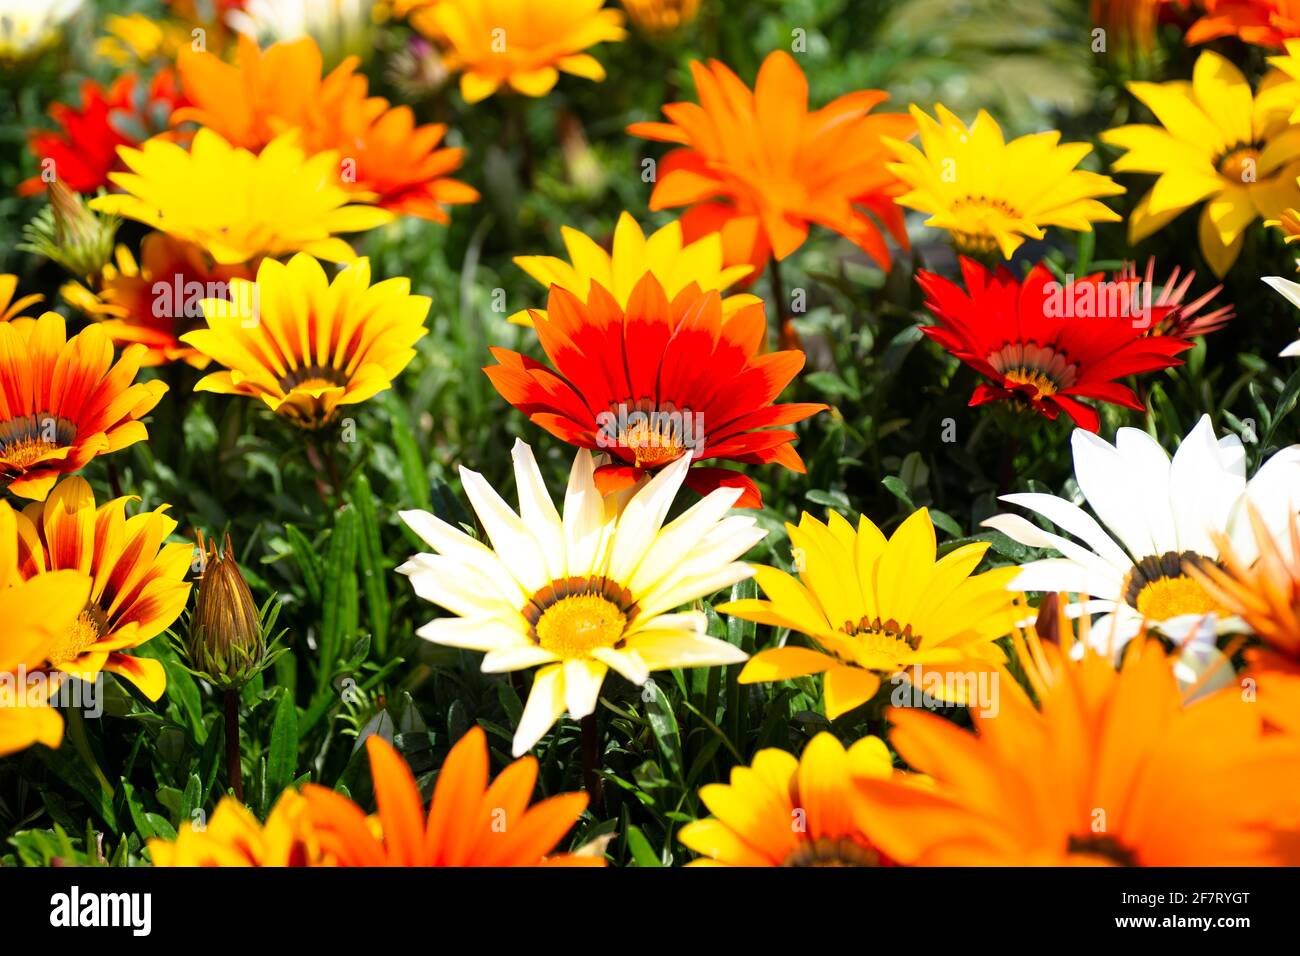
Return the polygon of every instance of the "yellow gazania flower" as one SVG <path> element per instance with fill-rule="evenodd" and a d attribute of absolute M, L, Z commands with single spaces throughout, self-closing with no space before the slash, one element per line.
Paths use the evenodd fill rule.
<path fill-rule="evenodd" d="M 1224 57 L 1207 50 L 1196 59 L 1192 82 L 1128 83 L 1129 92 L 1150 108 L 1161 125 L 1128 124 L 1102 133 L 1102 141 L 1128 151 L 1111 165 L 1114 172 L 1157 173 L 1155 186 L 1136 204 L 1129 222 L 1129 240 L 1135 243 L 1157 231 L 1193 205 L 1203 202 L 1198 228 L 1201 251 L 1217 276 L 1224 276 L 1240 252 L 1247 227 L 1258 218 L 1279 219 L 1286 209 L 1300 205 L 1300 127 L 1290 126 L 1287 113 L 1267 92 L 1286 79 L 1279 73 L 1271 73 L 1262 83 L 1259 96 L 1252 97 L 1249 84 L 1239 69 Z"/>
<path fill-rule="evenodd" d="M 0 274 L 0 322 L 6 322 L 20 315 L 29 306 L 43 301 L 44 297 L 40 294 L 31 294 L 15 298 L 18 281 L 17 275 L 7 274 Z"/>
<path fill-rule="evenodd" d="M 172 236 L 203 247 L 220 266 L 247 263 L 262 257 L 304 251 L 331 261 L 351 261 L 355 251 L 334 233 L 364 231 L 392 221 L 393 213 L 372 206 L 348 204 L 362 194 L 346 191 L 338 181 L 339 155 L 328 150 L 306 157 L 291 131 L 271 142 L 258 155 L 232 146 L 216 132 L 201 128 L 188 151 L 164 138 L 151 138 L 138 149 L 119 147 L 119 154 L 131 173 L 110 173 L 110 179 L 125 192 L 98 197 L 90 202 L 91 208 L 137 220 Z"/>
<path fill-rule="evenodd" d="M 752 266 L 747 264 L 725 267 L 721 233 L 711 233 L 692 243 L 684 243 L 680 221 L 673 221 L 647 237 L 631 214 L 621 213 L 614 233 L 612 251 L 608 253 L 590 237 L 566 225 L 560 229 L 571 262 L 552 256 L 518 256 L 512 261 L 547 289 L 557 284 L 586 301 L 593 281 L 611 293 L 621 306 L 626 308 L 633 290 L 647 272 L 655 276 L 670 301 L 692 282 L 704 292 L 723 290 L 752 273 Z M 756 295 L 742 294 L 723 298 L 723 313 L 728 317 L 740 308 L 761 302 Z M 527 308 L 510 316 L 510 321 L 531 327 L 533 323 Z"/>
<path fill-rule="evenodd" d="M 832 734 L 822 731 L 807 744 L 800 758 L 775 748 L 759 750 L 750 766 L 732 767 L 729 784 L 711 784 L 701 787 L 698 795 L 713 816 L 687 824 L 679 832 L 679 841 L 702 856 L 687 865 L 763 867 L 873 866 L 885 862 L 858 826 L 852 809 L 857 793 L 855 780 L 890 779 L 894 774 L 889 750 L 880 738 L 872 736 L 859 740 L 846 750 Z"/>
<path fill-rule="evenodd" d="M 908 107 L 920 130 L 920 147 L 894 139 L 882 138 L 900 160 L 888 168 L 911 189 L 896 199 L 899 204 L 931 215 L 925 225 L 947 229 L 959 251 L 983 255 L 998 249 L 1008 259 L 1026 238 L 1043 239 L 1046 225 L 1090 233 L 1093 222 L 1117 222 L 1122 218 L 1096 199 L 1126 191 L 1107 176 L 1075 168 L 1092 150 L 1085 143 L 1060 143 L 1060 132 L 1052 130 L 1018 137 L 1007 144 L 996 121 L 982 109 L 969 127 L 941 104 L 935 104 L 937 122 L 915 105 Z"/>
<path fill-rule="evenodd" d="M 103 670 L 114 673 L 136 685 L 150 700 L 157 700 L 167 685 L 161 661 L 123 654 L 159 635 L 179 617 L 188 599 L 190 584 L 184 580 L 193 556 L 193 546 L 187 543 L 164 544 L 178 523 L 165 514 L 166 506 L 129 517 L 124 512 L 130 497 L 117 498 L 97 507 L 89 484 L 78 476 L 59 482 L 45 502 L 33 502 L 15 517 L 18 573 L 31 580 L 50 572 L 73 570 L 92 576 L 94 584 L 75 621 L 46 653 L 45 661 L 54 669 L 90 680 Z"/>
<path fill-rule="evenodd" d="M 318 429 L 332 422 L 340 406 L 360 403 L 386 389 L 416 354 L 412 347 L 426 332 L 423 324 L 432 302 L 427 297 L 410 295 L 410 280 L 396 277 L 371 286 L 369 260 L 361 259 L 342 269 L 331 282 L 316 259 L 300 253 L 284 264 L 270 258 L 261 262 L 255 282 L 237 278 L 230 280 L 230 299 L 206 299 L 201 303 L 208 327 L 184 334 L 180 340 L 226 369 L 207 375 L 197 383 L 194 390 L 254 396 L 301 428 Z"/>
<path fill-rule="evenodd" d="M 17 516 L 8 503 L 0 500 L 0 623 L 0 743 L 0 758 L 37 743 L 56 748 L 62 739 L 63 720 L 56 710 L 46 705 L 48 694 L 57 687 L 57 679 L 43 674 L 38 682 L 29 684 L 28 678 L 42 667 L 50 650 L 62 641 L 69 629 L 73 627 L 90 593 L 91 581 L 86 574 L 71 570 L 49 573 L 26 582 L 18 572 Z"/>
<path fill-rule="evenodd" d="M 179 48 L 190 41 L 190 35 L 184 24 L 177 21 L 158 21 L 139 12 L 125 15 L 111 15 L 105 18 L 104 27 L 106 35 L 97 39 L 94 46 L 94 54 L 119 68 L 134 64 L 145 64 L 157 58 L 173 60 Z"/>
<path fill-rule="evenodd" d="M 927 508 L 909 515 L 888 540 L 868 518 L 861 516 L 856 533 L 847 519 L 832 511 L 826 525 L 804 512 L 798 526 L 787 524 L 800 579 L 773 567 L 756 567 L 755 580 L 770 600 L 743 600 L 721 605 L 717 612 L 803 633 L 812 639 L 817 649 L 789 645 L 761 651 L 753 656 L 738 678 L 741 683 L 767 682 L 823 673 L 826 715 L 834 719 L 874 697 L 883 677 L 903 675 L 920 680 L 921 688 L 948 702 L 969 703 L 976 675 L 994 672 L 1005 657 L 994 641 L 1008 634 L 1014 623 L 1014 595 L 1005 588 L 1019 568 L 1001 568 L 971 576 L 989 546 L 985 542 L 961 546 L 936 562 L 936 536 Z"/>
<path fill-rule="evenodd" d="M 208 822 L 201 829 L 188 822 L 180 829 L 175 840 L 150 839 L 146 845 L 154 867 L 291 867 L 324 865 L 328 863 L 311 825 L 307 801 L 295 790 L 287 790 L 282 793 L 264 824 L 260 823 L 244 805 L 232 797 L 223 798 Z"/>
<path fill-rule="evenodd" d="M 525 95 L 541 97 L 555 86 L 560 71 L 596 81 L 604 80 L 605 70 L 593 56 L 582 51 L 600 42 L 621 40 L 626 36 L 620 11 L 603 8 L 603 0 L 443 0 L 427 14 L 448 48 L 445 60 L 450 71 L 461 73 L 460 90 L 468 103 L 481 101 L 505 86 Z"/>
<path fill-rule="evenodd" d="M 620 0 L 621 5 L 630 19 L 640 31 L 654 37 L 667 37 L 694 21 L 699 11 L 700 0 Z"/>
<path fill-rule="evenodd" d="M 512 451 L 521 512 L 514 512 L 479 474 L 461 468 L 463 486 L 491 542 L 491 548 L 431 514 L 418 511 L 401 512 L 402 520 L 437 552 L 417 555 L 397 569 L 409 577 L 417 595 L 457 615 L 435 619 L 416 632 L 433 643 L 486 652 L 481 669 L 489 674 L 539 667 L 512 745 L 516 757 L 533 747 L 566 710 L 577 719 L 593 713 L 606 672 L 611 669 L 640 686 L 654 670 L 737 663 L 746 657 L 736 646 L 706 635 L 707 619 L 698 609 L 673 614 L 676 609 L 748 577 L 752 570 L 736 560 L 765 535 L 751 516 L 725 516 L 741 494 L 740 488 L 718 488 L 667 525 L 663 523 L 691 462 L 683 455 L 647 482 L 602 499 L 595 482 L 596 461 L 586 449 L 579 450 L 571 470 L 562 517 L 553 504 L 529 446 L 518 440 Z"/>

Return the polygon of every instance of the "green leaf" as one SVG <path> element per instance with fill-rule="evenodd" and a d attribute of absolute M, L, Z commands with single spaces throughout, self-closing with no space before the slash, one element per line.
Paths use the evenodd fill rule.
<path fill-rule="evenodd" d="M 653 732 L 675 778 L 680 782 L 684 782 L 684 769 L 679 726 L 671 705 L 658 682 L 648 683 L 643 688 L 643 692 L 653 686 L 654 697 L 646 703 L 646 715 Z"/>
<path fill-rule="evenodd" d="M 393 444 L 398 456 L 402 474 L 406 500 L 419 510 L 431 511 L 430 485 L 428 474 L 415 434 L 410 425 L 407 408 L 393 392 L 388 392 L 382 399 L 386 412 L 391 423 Z"/>
<path fill-rule="evenodd" d="M 386 656 L 390 615 L 390 605 L 387 590 L 387 569 L 381 544 L 373 493 L 369 482 L 364 473 L 359 473 L 354 480 L 351 500 L 357 511 L 360 523 L 360 544 L 359 551 L 361 574 L 370 631 L 380 658 Z"/>
<path fill-rule="evenodd" d="M 640 828 L 634 825 L 629 825 L 627 829 L 627 846 L 635 866 L 661 868 L 663 864 L 658 855 Z"/>
<path fill-rule="evenodd" d="M 342 641 L 355 616 L 356 590 L 355 568 L 357 547 L 357 512 L 350 504 L 338 509 L 326 553 L 322 613 L 319 686 L 324 687 L 332 676 Z"/>
<path fill-rule="evenodd" d="M 912 500 L 906 483 L 900 478 L 896 476 L 887 476 L 880 481 L 882 485 L 905 504 L 911 510 L 916 510 L 916 506 Z"/>
<path fill-rule="evenodd" d="M 267 771 L 267 784 L 268 802 L 288 786 L 296 775 L 299 741 L 297 708 L 291 694 L 283 691 L 279 694 L 272 726 Z"/>

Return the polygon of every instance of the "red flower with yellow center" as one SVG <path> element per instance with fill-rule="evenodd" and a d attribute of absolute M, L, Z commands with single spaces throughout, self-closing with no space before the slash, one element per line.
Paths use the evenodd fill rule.
<path fill-rule="evenodd" d="M 82 84 L 82 104 L 80 109 L 61 103 L 52 104 L 48 112 L 61 131 L 32 131 L 29 135 L 30 150 L 43 165 L 52 164 L 51 171 L 73 191 L 86 194 L 111 186 L 108 173 L 125 169 L 117 153 L 118 146 L 134 146 L 156 132 L 150 119 L 156 115 L 166 117 L 185 102 L 176 85 L 174 73 L 168 68 L 156 73 L 146 91 L 140 96 L 136 75 L 123 74 L 106 90 L 89 79 Z M 44 191 L 48 181 L 38 174 L 19 185 L 19 194 L 29 195 Z"/>
<path fill-rule="evenodd" d="M 760 354 L 767 334 L 763 303 L 742 307 L 723 321 L 720 294 L 689 285 L 670 302 L 653 274 L 646 274 L 632 291 L 625 309 L 598 283 L 592 281 L 586 302 L 560 286 L 551 287 L 547 312 L 531 312 L 539 340 L 553 368 L 503 348 L 490 349 L 499 364 L 485 369 L 499 393 L 534 422 L 571 445 L 608 453 L 613 460 L 596 469 L 596 481 L 603 494 L 623 488 L 686 454 L 697 460 L 718 459 L 755 464 L 777 463 L 802 474 L 805 465 L 791 444 L 797 435 L 783 426 L 803 420 L 827 406 L 808 403 L 772 404 L 802 367 L 806 356 L 797 350 Z M 738 507 L 761 507 L 761 496 L 753 480 L 734 470 L 711 467 L 690 470 L 685 483 L 703 495 L 721 486 L 745 488 Z"/>
<path fill-rule="evenodd" d="M 157 380 L 133 383 L 146 349 L 141 344 L 126 348 L 115 364 L 112 344 L 105 330 L 93 325 L 69 339 L 62 316 L 49 312 L 37 319 L 16 319 L 0 325 L 0 479 L 14 495 L 43 500 L 59 476 L 80 470 L 97 455 L 111 453 L 148 437 L 145 425 L 139 420 L 155 406 L 168 386 Z"/>
<path fill-rule="evenodd" d="M 970 405 L 1008 399 L 1055 420 L 1063 410 L 1079 427 L 1096 432 L 1100 423 L 1097 411 L 1079 400 L 1084 397 L 1142 411 L 1143 406 L 1131 388 L 1116 381 L 1120 377 L 1182 364 L 1175 356 L 1192 346 L 1179 337 L 1145 334 L 1157 313 L 1134 299 L 1131 282 L 1104 283 L 1100 274 L 1060 284 L 1045 267 L 1037 266 L 1019 283 L 1006 268 L 993 274 L 972 260 L 962 257 L 960 263 L 966 290 L 937 274 L 921 271 L 916 278 L 927 296 L 926 306 L 940 323 L 921 330 L 954 356 L 990 380 L 976 387 Z"/>
<path fill-rule="evenodd" d="M 634 123 L 627 130 L 634 135 L 680 145 L 663 159 L 650 203 L 651 210 L 691 206 L 682 219 L 688 243 L 712 232 L 722 232 L 727 264 L 750 263 L 756 278 L 771 256 L 782 260 L 803 245 L 812 224 L 819 224 L 849 238 L 886 270 L 892 258 L 879 228 L 882 224 L 904 249 L 908 244 L 901 210 L 893 201 L 905 188 L 885 166 L 893 156 L 880 137 L 905 140 L 915 134 L 916 123 L 908 114 L 870 114 L 870 110 L 888 97 L 883 91 L 865 90 L 842 96 L 819 110 L 809 111 L 807 78 L 791 56 L 779 50 L 767 56 L 752 91 L 721 62 L 691 63 L 700 103 L 670 103 L 662 109 L 669 122 Z"/>

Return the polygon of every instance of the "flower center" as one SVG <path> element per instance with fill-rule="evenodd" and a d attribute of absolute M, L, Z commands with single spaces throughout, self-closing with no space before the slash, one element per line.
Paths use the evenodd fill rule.
<path fill-rule="evenodd" d="M 522 611 L 532 628 L 532 637 L 539 646 L 562 659 L 585 658 L 598 648 L 612 648 L 620 646 L 629 621 L 635 617 L 638 609 L 629 592 L 605 578 L 575 578 L 552 582 L 537 592 Z"/>
<path fill-rule="evenodd" d="M 871 620 L 864 617 L 857 622 L 846 621 L 839 631 L 853 639 L 856 662 L 870 669 L 892 669 L 904 666 L 911 658 L 914 651 L 919 647 L 921 637 L 913 634 L 911 624 L 903 625 L 892 619 L 882 622 L 879 617 Z"/>
<path fill-rule="evenodd" d="M 1082 855 L 1101 858 L 1115 865 L 1131 867 L 1139 865 L 1135 853 L 1111 835 L 1090 833 L 1082 836 L 1070 836 L 1068 842 L 1068 852 L 1073 855 Z"/>
<path fill-rule="evenodd" d="M 833 838 L 823 837 L 813 840 L 803 840 L 782 860 L 782 866 L 791 867 L 866 867 L 882 865 L 881 855 L 875 850 L 861 844 L 850 837 Z"/>
<path fill-rule="evenodd" d="M 44 412 L 11 419 L 0 424 L 0 454 L 10 465 L 25 469 L 38 461 L 51 451 L 72 444 L 76 436 L 76 427 L 70 421 Z"/>
<path fill-rule="evenodd" d="M 964 216 L 967 229 L 949 230 L 959 251 L 981 255 L 989 253 L 998 248 L 994 232 L 988 225 L 990 219 L 1021 219 L 1021 213 L 1004 200 L 994 197 L 968 194 L 953 201 L 951 207 L 953 212 Z"/>
<path fill-rule="evenodd" d="M 1257 167 L 1260 156 L 1260 150 L 1252 144 L 1234 146 L 1222 155 L 1216 163 L 1217 170 L 1225 178 L 1237 183 L 1253 183 L 1257 181 Z"/>
<path fill-rule="evenodd" d="M 309 390 L 345 386 L 349 380 L 343 370 L 330 366 L 310 365 L 289 370 L 279 381 L 280 386 L 286 393 L 295 389 Z"/>
<path fill-rule="evenodd" d="M 66 634 L 48 653 L 48 660 L 50 664 L 57 667 L 73 662 L 84 652 L 102 637 L 107 617 L 96 605 L 88 605 L 80 614 Z"/>
<path fill-rule="evenodd" d="M 1124 594 L 1126 602 L 1149 620 L 1160 621 L 1184 615 L 1228 614 L 1227 610 L 1208 593 L 1199 582 L 1183 573 L 1182 569 L 1185 562 L 1201 566 L 1212 563 L 1194 552 L 1167 552 L 1159 556 L 1149 556 L 1138 563 L 1126 578 Z"/>
<path fill-rule="evenodd" d="M 604 427 L 605 439 L 631 455 L 637 468 L 655 469 L 676 460 L 685 453 L 700 446 L 703 440 L 700 417 L 687 410 L 676 408 L 671 402 L 657 407 L 651 400 L 623 402 L 610 408 L 610 426 Z"/>
<path fill-rule="evenodd" d="M 1041 346 L 1031 343 L 1009 343 L 988 356 L 988 363 L 1003 376 L 1006 386 L 1014 388 L 1034 389 L 1030 398 L 1035 400 L 1058 392 L 1073 385 L 1077 377 L 1077 365 L 1071 363 L 1065 353 L 1048 346 Z"/>

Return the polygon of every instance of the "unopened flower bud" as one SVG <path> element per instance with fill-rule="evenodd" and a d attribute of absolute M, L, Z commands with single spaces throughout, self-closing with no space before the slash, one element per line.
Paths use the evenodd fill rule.
<path fill-rule="evenodd" d="M 231 540 L 227 534 L 223 552 L 219 554 L 214 540 L 209 539 L 190 628 L 188 651 L 192 668 L 219 688 L 240 687 L 260 670 L 266 655 L 265 633 L 258 607 L 233 555 Z M 199 549 L 204 549 L 203 536 L 199 532 Z"/>
<path fill-rule="evenodd" d="M 121 221 L 115 216 L 98 214 L 88 208 L 84 200 L 56 178 L 48 187 L 48 204 L 23 230 L 23 242 L 17 248 L 49 258 L 78 278 L 87 281 L 95 281 L 112 257 L 115 237 Z"/>

